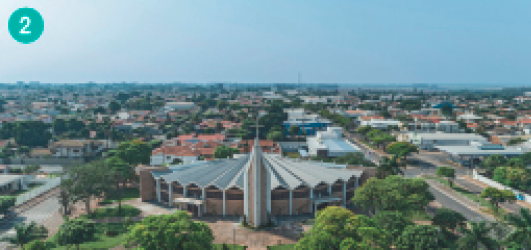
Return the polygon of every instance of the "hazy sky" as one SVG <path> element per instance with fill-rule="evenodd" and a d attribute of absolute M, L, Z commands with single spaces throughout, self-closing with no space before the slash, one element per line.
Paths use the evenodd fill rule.
<path fill-rule="evenodd" d="M 189 0 L 183 1 L 165 0 L 0 0 L 0 82 L 30 81 L 53 82 L 114 82 L 118 81 L 163 82 L 297 82 L 297 71 L 302 73 L 302 82 L 351 83 L 531 83 L 531 0 L 444 0 L 357 1 L 351 0 L 316 1 L 308 0 Z M 32 7 L 40 12 L 44 19 L 44 32 L 40 39 L 29 45 L 19 44 L 10 37 L 7 26 L 9 17 L 16 9 L 25 6 Z"/>

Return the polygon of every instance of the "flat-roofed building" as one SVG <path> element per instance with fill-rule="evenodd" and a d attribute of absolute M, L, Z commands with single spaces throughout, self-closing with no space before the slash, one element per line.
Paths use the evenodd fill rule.
<path fill-rule="evenodd" d="M 488 140 L 484 137 L 480 135 L 469 133 L 419 133 L 413 132 L 408 134 L 409 142 L 415 145 L 420 149 L 425 150 L 431 150 L 435 149 L 439 146 L 469 146 L 473 142 L 488 143 Z"/>
<path fill-rule="evenodd" d="M 283 122 L 286 135 L 290 135 L 290 128 L 293 126 L 297 126 L 300 128 L 299 135 L 303 135 L 303 131 L 308 135 L 315 135 L 317 131 L 327 130 L 325 129 L 333 123 L 329 120 L 325 119 L 319 117 L 319 115 L 313 114 L 307 114 L 304 109 L 299 108 L 297 109 L 284 109 L 288 116 L 288 120 Z"/>
<path fill-rule="evenodd" d="M 488 143 L 472 143 L 471 145 L 463 146 L 437 146 L 436 148 L 441 151 L 447 153 L 451 160 L 463 166 L 467 166 L 472 167 L 476 166 L 486 157 L 493 155 L 500 155 L 508 157 L 512 157 L 519 156 L 526 153 L 531 151 L 529 148 L 523 147 L 510 147 L 499 144 L 492 144 Z"/>
<path fill-rule="evenodd" d="M 195 103 L 191 102 L 167 102 L 165 106 L 164 107 L 165 110 L 171 110 L 175 111 L 180 110 L 188 110 L 192 109 L 196 107 Z"/>
<path fill-rule="evenodd" d="M 326 131 L 319 131 L 316 136 L 312 137 L 307 137 L 308 153 L 309 156 L 332 157 L 337 157 L 342 156 L 349 153 L 353 153 L 362 152 L 360 148 L 346 140 L 342 138 L 342 127 L 328 127 Z"/>
<path fill-rule="evenodd" d="M 369 126 L 378 129 L 386 130 L 387 129 L 390 127 L 397 127 L 400 125 L 400 121 L 396 120 L 375 119 L 374 119 L 370 119 L 372 120 L 362 120 L 360 125 L 363 126 Z"/>

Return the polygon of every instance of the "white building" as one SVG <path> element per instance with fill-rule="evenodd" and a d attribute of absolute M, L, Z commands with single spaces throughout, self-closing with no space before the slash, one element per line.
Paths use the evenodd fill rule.
<path fill-rule="evenodd" d="M 342 127 L 328 127 L 326 131 L 318 131 L 315 136 L 311 137 L 307 137 L 308 155 L 312 156 L 331 157 L 335 157 L 342 156 L 349 153 L 356 153 L 361 151 L 357 146 L 349 142 L 342 138 Z"/>
<path fill-rule="evenodd" d="M 51 144 L 50 149 L 53 157 L 70 158 L 78 158 L 86 156 L 91 156 L 103 150 L 104 146 L 103 142 L 96 140 L 61 140 Z"/>
<path fill-rule="evenodd" d="M 195 103 L 191 102 L 167 102 L 165 106 L 164 107 L 165 110 L 188 110 L 192 109 L 196 107 Z"/>
<path fill-rule="evenodd" d="M 324 97 L 305 96 L 303 96 L 301 97 L 301 101 L 302 100 L 306 103 L 312 104 L 323 103 L 328 103 L 328 99 Z"/>
<path fill-rule="evenodd" d="M 171 164 L 173 163 L 175 159 L 179 159 L 183 164 L 190 164 L 198 161 L 200 153 L 199 151 L 195 150 L 188 146 L 165 146 L 155 149 L 152 153 L 150 160 L 150 165 L 154 165 Z"/>
<path fill-rule="evenodd" d="M 378 129 L 382 129 L 384 130 L 389 128 L 389 126 L 398 126 L 400 125 L 400 121 L 396 120 L 392 120 L 374 119 L 370 119 L 372 120 L 365 121 L 361 121 L 360 125 L 363 126 L 369 126 Z"/>
<path fill-rule="evenodd" d="M 463 121 L 467 123 L 474 123 L 479 120 L 481 120 L 484 118 L 479 116 L 472 114 L 474 113 L 464 113 L 464 114 L 457 116 L 457 120 Z"/>
<path fill-rule="evenodd" d="M 336 113 L 352 118 L 357 118 L 369 116 L 373 116 L 377 115 L 377 112 L 373 110 L 336 110 Z"/>
<path fill-rule="evenodd" d="M 448 133 L 460 133 L 465 131 L 459 128 L 459 124 L 451 121 L 441 121 L 437 123 L 429 122 L 415 122 L 401 123 L 400 126 L 406 131 L 416 132 L 429 133 L 441 132 Z"/>
<path fill-rule="evenodd" d="M 476 134 L 468 133 L 414 133 L 409 133 L 408 138 L 410 139 L 409 142 L 415 145 L 422 150 L 431 150 L 435 149 L 440 146 L 470 146 L 473 142 L 487 144 L 488 140 L 482 136 Z"/>

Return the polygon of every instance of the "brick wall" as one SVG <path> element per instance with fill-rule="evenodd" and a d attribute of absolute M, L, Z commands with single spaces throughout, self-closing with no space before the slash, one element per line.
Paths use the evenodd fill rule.
<path fill-rule="evenodd" d="M 169 168 L 163 167 L 147 167 L 139 169 L 140 191 L 141 201 L 152 201 L 157 200 L 155 181 L 151 173 L 153 171 L 167 170 Z"/>

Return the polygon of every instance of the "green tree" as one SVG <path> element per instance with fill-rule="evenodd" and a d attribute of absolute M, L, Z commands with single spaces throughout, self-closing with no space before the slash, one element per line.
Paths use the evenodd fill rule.
<path fill-rule="evenodd" d="M 65 187 L 72 196 L 74 202 L 81 201 L 85 204 L 86 213 L 90 216 L 91 209 L 90 208 L 90 202 L 92 198 L 98 198 L 103 197 L 105 193 L 109 190 L 109 186 L 114 176 L 103 161 L 96 161 L 81 165 L 73 166 L 68 171 L 69 176 L 71 176 L 72 181 L 66 183 Z"/>
<path fill-rule="evenodd" d="M 417 211 L 425 209 L 428 203 L 435 199 L 433 195 L 428 191 L 429 186 L 423 179 L 417 178 L 406 178 L 394 175 L 393 175 L 385 178 L 386 179 L 369 178 L 366 184 L 357 189 L 352 200 L 355 204 L 366 209 L 370 209 L 374 212 L 380 210 L 386 210 L 406 212 L 407 211 Z"/>
<path fill-rule="evenodd" d="M 507 158 L 501 155 L 492 155 L 487 157 L 483 160 L 479 166 L 481 168 L 486 170 L 486 174 L 490 177 L 492 177 L 495 170 L 497 168 L 506 164 L 507 162 Z"/>
<path fill-rule="evenodd" d="M 113 114 L 117 112 L 121 109 L 121 104 L 115 101 L 111 101 L 109 104 L 109 109 Z"/>
<path fill-rule="evenodd" d="M 28 165 L 24 166 L 23 171 L 23 173 L 28 174 L 30 174 L 35 173 L 39 171 L 41 167 L 39 164 L 31 164 L 33 165 Z"/>
<path fill-rule="evenodd" d="M 15 204 L 16 200 L 16 197 L 10 196 L 0 196 L 0 213 L 1 213 L 5 216 Z"/>
<path fill-rule="evenodd" d="M 520 216 L 510 213 L 507 214 L 505 219 L 508 224 L 514 227 L 514 230 L 506 237 L 505 242 L 509 245 L 513 245 L 516 247 L 522 247 L 522 249 L 531 249 L 531 215 L 529 209 L 521 208 L 520 212 Z"/>
<path fill-rule="evenodd" d="M 289 128 L 289 131 L 290 135 L 294 136 L 298 136 L 301 130 L 299 126 L 293 125 Z"/>
<path fill-rule="evenodd" d="M 443 104 L 441 107 L 441 112 L 444 116 L 448 117 L 452 117 L 453 115 L 453 105 L 448 103 L 447 104 Z"/>
<path fill-rule="evenodd" d="M 436 211 L 435 215 L 432 220 L 432 224 L 435 225 L 439 226 L 441 229 L 446 230 L 454 230 L 459 227 L 463 227 L 466 226 L 466 217 L 465 217 L 460 213 L 450 209 L 446 208 L 441 208 Z"/>
<path fill-rule="evenodd" d="M 79 245 L 83 243 L 94 239 L 94 236 L 96 232 L 96 228 L 95 224 L 91 220 L 85 219 L 69 219 L 66 216 L 66 221 L 60 226 L 55 238 L 58 244 L 62 246 L 67 245 L 75 245 L 77 249 L 79 249 Z"/>
<path fill-rule="evenodd" d="M 50 132 L 48 131 L 49 125 L 46 124 L 40 121 L 29 121 L 25 122 L 20 122 L 14 123 L 14 127 L 10 135 L 14 137 L 16 143 L 20 146 L 36 147 L 39 146 L 47 146 L 48 143 L 52 136 Z M 4 126 L 1 130 L 5 130 Z"/>
<path fill-rule="evenodd" d="M 150 158 L 152 150 L 146 143 L 139 140 L 131 140 L 133 141 L 124 142 L 120 143 L 116 151 L 117 152 L 117 156 L 132 166 L 136 166 L 140 164 L 150 164 Z"/>
<path fill-rule="evenodd" d="M 283 140 L 284 136 L 283 132 L 279 131 L 271 131 L 267 134 L 267 138 L 268 140 L 277 141 L 277 142 Z"/>
<path fill-rule="evenodd" d="M 521 143 L 526 141 L 526 140 L 520 137 L 516 137 L 518 138 L 514 138 L 510 139 L 507 143 L 507 146 L 513 146 Z"/>
<path fill-rule="evenodd" d="M 510 190 L 503 190 L 497 189 L 493 187 L 488 187 L 482 191 L 481 196 L 482 198 L 486 198 L 490 200 L 489 201 L 494 207 L 496 211 L 497 212 L 499 208 L 499 203 L 508 202 L 512 203 L 512 202 L 516 201 L 516 197 L 514 193 Z"/>
<path fill-rule="evenodd" d="M 369 136 L 374 144 L 379 148 L 383 145 L 384 146 L 392 142 L 396 141 L 396 138 L 393 136 L 389 134 L 383 132 L 379 132 L 381 133 L 378 133 L 373 136 Z"/>
<path fill-rule="evenodd" d="M 419 152 L 417 147 L 408 142 L 393 142 L 386 147 L 387 152 L 391 154 L 396 155 L 404 160 L 404 162 L 407 162 L 407 156 L 408 156 L 412 153 L 417 153 Z"/>
<path fill-rule="evenodd" d="M 182 159 L 180 158 L 174 158 L 172 162 L 170 163 L 173 165 L 177 165 L 183 163 Z"/>
<path fill-rule="evenodd" d="M 221 145 L 223 146 L 217 146 L 215 149 L 214 153 L 214 157 L 220 159 L 233 158 L 233 155 L 240 152 L 239 151 L 237 148 L 232 148 L 227 146 Z"/>
<path fill-rule="evenodd" d="M 441 237 L 439 229 L 433 226 L 429 225 L 411 225 L 406 227 L 402 234 L 398 238 L 396 244 L 397 249 L 439 249 L 444 243 Z"/>
<path fill-rule="evenodd" d="M 373 217 L 373 218 L 378 225 L 392 235 L 392 239 L 396 239 L 400 236 L 407 226 L 413 225 L 412 221 L 404 216 L 403 213 L 395 211 L 381 211 Z"/>
<path fill-rule="evenodd" d="M 134 173 L 134 169 L 128 164 L 120 158 L 116 156 L 109 158 L 105 160 L 105 165 L 107 166 L 114 178 L 111 179 L 113 183 L 110 185 L 114 187 L 114 191 L 110 192 L 115 199 L 118 200 L 118 214 L 121 214 L 121 203 L 123 198 L 122 194 L 127 182 Z"/>
<path fill-rule="evenodd" d="M 362 126 L 358 128 L 356 132 L 362 135 L 366 138 L 367 138 L 368 133 L 374 129 L 370 126 Z"/>
<path fill-rule="evenodd" d="M 483 248 L 491 250 L 498 249 L 499 243 L 490 236 L 490 234 L 493 229 L 492 225 L 482 222 L 474 223 L 476 222 L 469 222 L 470 230 L 464 227 L 458 228 L 459 232 L 463 235 L 457 242 L 459 249 L 483 249 Z"/>
<path fill-rule="evenodd" d="M 527 152 L 527 153 L 521 155 L 519 158 L 522 159 L 523 162 L 525 166 L 531 165 L 531 152 Z"/>
<path fill-rule="evenodd" d="M 438 176 L 446 178 L 449 183 L 450 187 L 454 186 L 453 185 L 453 181 L 455 178 L 455 169 L 451 167 L 446 167 L 442 166 L 437 169 L 436 174 Z"/>
<path fill-rule="evenodd" d="M 23 249 L 26 250 L 45 250 L 49 249 L 44 241 L 40 240 L 34 240 L 25 245 Z"/>
<path fill-rule="evenodd" d="M 202 222 L 197 222 L 191 219 L 189 215 L 183 211 L 178 211 L 173 214 L 167 215 L 148 216 L 139 223 L 132 227 L 125 241 L 127 247 L 139 247 L 142 249 L 212 249 L 213 234 L 208 225 Z"/>
<path fill-rule="evenodd" d="M 64 215 L 70 214 L 69 213 L 69 207 L 73 202 L 74 198 L 69 189 L 73 184 L 73 180 L 71 179 L 61 179 L 61 182 L 59 186 L 59 195 L 58 200 L 60 204 L 63 208 L 63 211 Z"/>
<path fill-rule="evenodd" d="M 221 133 L 224 129 L 224 127 L 222 123 L 221 122 L 217 122 L 216 125 L 215 129 L 216 133 Z"/>
<path fill-rule="evenodd" d="M 35 222 L 32 222 L 26 225 L 22 223 L 14 225 L 15 231 L 16 233 L 14 237 L 10 239 L 11 243 L 15 244 L 23 248 L 25 244 L 26 244 L 36 239 L 47 237 L 47 233 L 48 233 L 46 228 L 42 226 L 39 227 Z"/>
<path fill-rule="evenodd" d="M 377 170 L 376 174 L 378 178 L 383 179 L 384 179 L 388 176 L 393 175 L 397 175 L 402 174 L 403 176 L 403 172 L 399 165 L 401 165 L 398 161 L 396 155 L 392 155 L 394 156 L 390 159 L 387 157 L 383 157 L 378 166 L 376 170 Z"/>
<path fill-rule="evenodd" d="M 373 249 L 385 249 L 389 248 L 389 244 L 390 236 L 383 230 L 377 227 L 376 223 L 370 219 L 364 216 L 358 216 L 347 209 L 335 206 L 329 206 L 320 211 L 316 215 L 315 222 L 309 232 L 305 234 L 303 238 L 296 244 L 295 249 Z"/>

